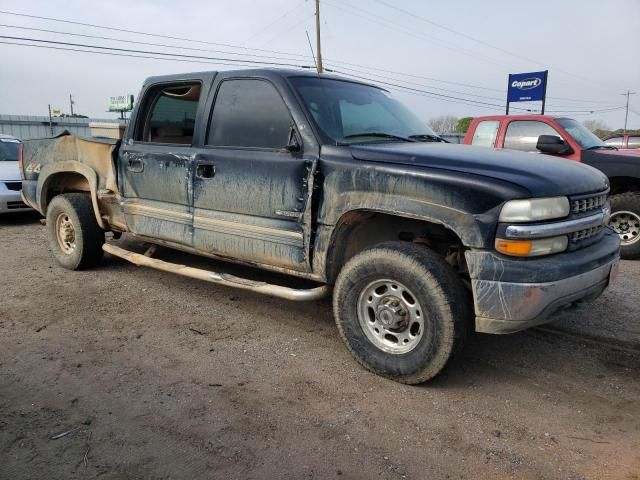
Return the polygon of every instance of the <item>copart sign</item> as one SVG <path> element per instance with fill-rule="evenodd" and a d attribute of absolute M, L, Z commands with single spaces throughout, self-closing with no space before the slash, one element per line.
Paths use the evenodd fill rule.
<path fill-rule="evenodd" d="M 540 101 L 544 100 L 546 87 L 546 79 L 547 71 L 536 72 L 513 74 L 509 74 L 508 93 L 508 102 L 536 101 Z"/>

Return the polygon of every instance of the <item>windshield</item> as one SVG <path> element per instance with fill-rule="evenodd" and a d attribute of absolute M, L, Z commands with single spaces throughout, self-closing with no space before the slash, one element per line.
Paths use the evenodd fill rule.
<path fill-rule="evenodd" d="M 393 98 L 385 91 L 375 87 L 345 81 L 308 77 L 295 77 L 291 80 L 318 129 L 328 142 L 344 144 L 381 141 L 440 141 L 439 137 L 422 121 L 401 103 Z"/>
<path fill-rule="evenodd" d="M 0 139 L 0 161 L 18 161 L 18 152 L 20 143 L 18 140 L 10 139 Z"/>
<path fill-rule="evenodd" d="M 561 118 L 556 120 L 582 148 L 585 149 L 597 147 L 607 147 L 603 141 L 577 121 L 573 119 Z"/>

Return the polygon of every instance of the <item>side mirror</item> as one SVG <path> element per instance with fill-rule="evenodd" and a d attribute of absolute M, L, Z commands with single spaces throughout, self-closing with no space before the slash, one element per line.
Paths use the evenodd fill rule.
<path fill-rule="evenodd" d="M 299 138 L 296 130 L 293 124 L 290 127 L 288 137 L 288 141 L 286 146 L 286 150 L 292 153 L 301 151 L 302 147 L 301 142 Z"/>
<path fill-rule="evenodd" d="M 539 135 L 537 142 L 536 147 L 540 152 L 545 153 L 561 155 L 564 155 L 573 153 L 573 149 L 560 137 L 555 135 Z"/>

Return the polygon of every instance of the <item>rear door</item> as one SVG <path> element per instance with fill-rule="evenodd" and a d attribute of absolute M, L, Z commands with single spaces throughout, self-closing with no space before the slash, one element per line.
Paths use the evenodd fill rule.
<path fill-rule="evenodd" d="M 132 138 L 126 140 L 121 148 L 119 163 L 119 174 L 121 179 L 125 218 L 130 231 L 138 235 L 190 246 L 192 242 L 192 213 L 191 208 L 193 156 L 192 143 L 202 116 L 201 95 L 205 83 L 202 79 L 156 84 L 147 89 L 135 118 L 137 119 Z"/>
<path fill-rule="evenodd" d="M 194 245 L 197 249 L 235 259 L 308 272 L 310 268 L 307 254 L 310 232 L 310 183 L 318 151 L 290 151 L 286 149 L 291 135 L 299 137 L 289 106 L 285 101 L 281 89 L 285 88 L 262 78 L 226 78 L 222 76 L 215 86 L 207 136 L 196 157 L 193 175 Z"/>

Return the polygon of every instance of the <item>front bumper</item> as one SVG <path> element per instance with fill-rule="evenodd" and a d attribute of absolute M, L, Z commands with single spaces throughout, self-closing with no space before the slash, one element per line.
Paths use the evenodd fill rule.
<path fill-rule="evenodd" d="M 0 214 L 7 213 L 32 210 L 31 208 L 24 203 L 21 197 L 20 191 L 8 190 L 2 182 L 0 182 Z"/>
<path fill-rule="evenodd" d="M 619 261 L 619 238 L 608 229 L 601 241 L 583 249 L 541 258 L 515 259 L 487 251 L 468 251 L 466 255 L 472 282 L 476 320 L 476 332 L 503 334 L 516 332 L 549 321 L 553 314 L 566 307 L 597 298 L 607 287 Z"/>

